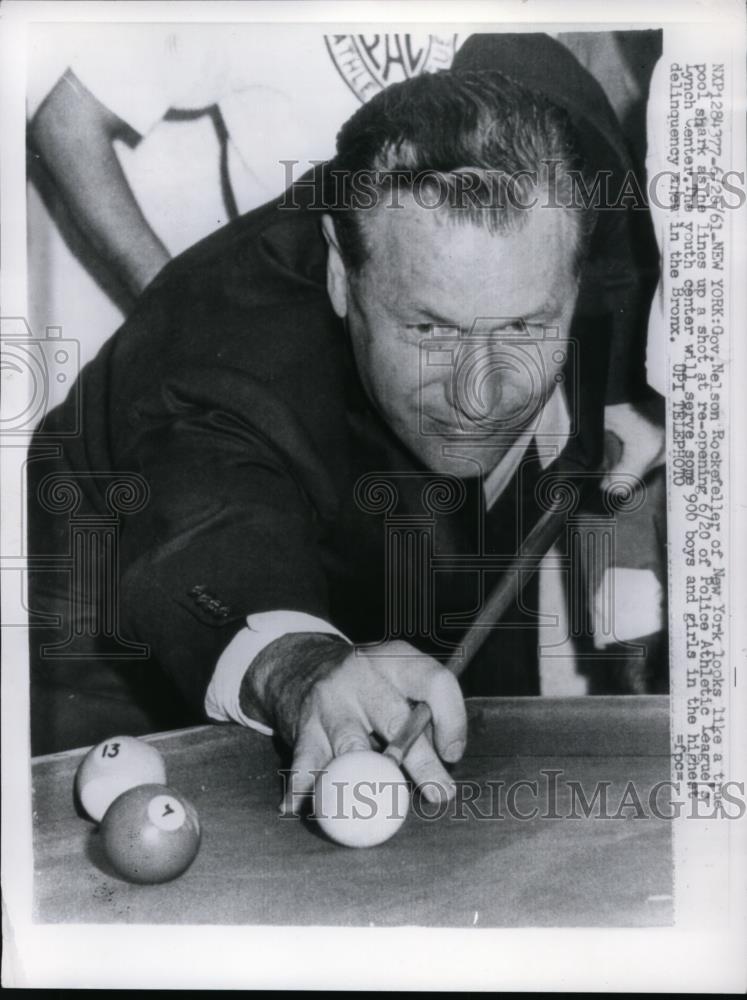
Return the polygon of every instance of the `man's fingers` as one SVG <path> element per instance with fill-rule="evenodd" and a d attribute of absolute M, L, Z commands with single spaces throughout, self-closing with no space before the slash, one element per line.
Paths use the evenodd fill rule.
<path fill-rule="evenodd" d="M 413 700 L 426 702 L 431 710 L 436 748 L 443 759 L 452 763 L 462 756 L 466 744 L 467 726 L 466 710 L 458 681 L 450 672 L 429 657 L 411 655 L 404 657 L 384 657 L 371 659 L 376 666 L 404 696 Z"/>
<path fill-rule="evenodd" d="M 357 724 L 350 720 L 345 720 L 338 724 L 333 724 L 328 732 L 329 740 L 334 758 L 350 752 L 371 749 L 371 743 L 367 727 L 362 724 Z"/>
<path fill-rule="evenodd" d="M 604 433 L 603 448 L 603 466 L 608 476 L 611 469 L 617 469 L 621 461 L 623 454 L 624 445 L 618 434 L 610 430 L 606 429 Z"/>
<path fill-rule="evenodd" d="M 318 773 L 328 766 L 331 759 L 354 751 L 370 749 L 370 733 L 374 731 L 388 741 L 395 737 L 410 716 L 410 701 L 423 701 L 429 706 L 433 719 L 434 749 L 430 733 L 421 736 L 408 753 L 404 765 L 416 784 L 425 784 L 424 795 L 434 801 L 443 801 L 453 794 L 454 786 L 439 757 L 453 762 L 462 755 L 466 741 L 466 711 L 457 679 L 430 657 L 420 654 L 404 642 L 392 642 L 387 655 L 373 656 L 369 653 L 348 658 L 335 674 L 318 682 L 305 703 L 304 720 L 297 735 L 291 779 L 281 807 L 284 812 L 297 812 L 312 789 Z"/>
<path fill-rule="evenodd" d="M 329 763 L 333 756 L 331 744 L 319 721 L 313 718 L 301 731 L 297 740 L 287 788 L 280 806 L 281 814 L 297 813 L 308 795 L 312 792 L 317 772 L 324 769 Z"/>
<path fill-rule="evenodd" d="M 386 701 L 389 696 L 398 697 L 397 692 L 382 678 L 367 667 L 365 660 L 353 660 L 348 673 L 349 684 L 336 689 L 329 683 L 319 686 L 314 703 L 315 714 L 328 739 L 335 757 L 354 751 L 371 749 L 371 732 L 377 728 L 377 721 L 371 717 L 371 706 L 377 706 L 382 700 Z"/>
<path fill-rule="evenodd" d="M 615 479 L 621 475 L 632 476 L 642 479 L 665 460 L 666 442 L 664 427 L 660 422 L 655 422 L 628 402 L 605 407 L 605 461 L 606 473 L 600 486 L 607 491 L 620 483 Z"/>
<path fill-rule="evenodd" d="M 405 758 L 403 764 L 416 786 L 420 787 L 424 796 L 431 802 L 442 802 L 454 797 L 456 787 L 448 773 L 441 763 L 429 740 L 423 734 L 417 740 Z"/>
<path fill-rule="evenodd" d="M 639 482 L 638 487 L 643 488 L 643 479 L 659 465 L 663 463 L 665 456 L 664 452 L 660 450 L 641 451 L 635 449 L 630 445 L 624 445 L 620 459 L 613 465 L 608 465 L 601 481 L 601 486 L 604 491 L 621 487 L 621 477 L 625 477 L 625 486 L 629 480 L 629 477 L 635 477 Z"/>

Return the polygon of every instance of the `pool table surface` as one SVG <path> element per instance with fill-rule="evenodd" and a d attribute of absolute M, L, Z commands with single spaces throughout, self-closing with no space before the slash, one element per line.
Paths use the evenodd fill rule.
<path fill-rule="evenodd" d="M 278 770 L 289 762 L 270 737 L 230 724 L 199 727 L 146 737 L 165 754 L 169 784 L 195 803 L 202 825 L 202 845 L 192 866 L 174 882 L 148 886 L 127 884 L 112 871 L 103 855 L 96 825 L 82 817 L 72 795 L 75 771 L 87 748 L 33 759 L 34 915 L 35 922 L 188 924 L 475 927 L 544 927 L 659 926 L 673 923 L 671 822 L 652 815 L 646 806 L 653 786 L 670 778 L 669 699 L 664 696 L 468 699 L 469 739 L 466 754 L 452 772 L 460 790 L 456 803 L 437 819 L 424 818 L 428 803 L 411 811 L 402 829 L 384 845 L 358 851 L 329 842 L 311 821 L 278 816 L 282 785 Z M 606 817 L 598 802 L 585 817 L 576 789 L 590 802 L 601 782 L 607 797 Z M 507 793 L 511 786 L 516 808 L 509 809 Z M 646 816 L 632 804 L 637 794 Z M 550 785 L 556 790 L 551 800 L 544 790 Z"/>

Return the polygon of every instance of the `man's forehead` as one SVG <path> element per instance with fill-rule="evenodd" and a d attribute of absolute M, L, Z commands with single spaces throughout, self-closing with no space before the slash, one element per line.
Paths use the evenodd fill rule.
<path fill-rule="evenodd" d="M 559 309 L 574 289 L 575 234 L 567 210 L 537 206 L 529 210 L 520 224 L 505 232 L 491 232 L 487 225 L 456 217 L 445 209 L 429 209 L 403 198 L 403 208 L 379 207 L 365 221 L 370 257 L 366 267 L 373 282 L 387 284 L 393 307 L 403 306 L 448 322 L 465 319 L 458 311 L 466 306 L 485 316 L 493 312 L 506 316 L 528 316 Z"/>

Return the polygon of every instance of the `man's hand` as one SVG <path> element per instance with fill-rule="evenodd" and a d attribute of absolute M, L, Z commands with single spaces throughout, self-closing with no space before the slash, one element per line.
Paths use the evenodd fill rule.
<path fill-rule="evenodd" d="M 665 431 L 663 425 L 655 421 L 645 412 L 629 403 L 605 406 L 606 472 L 601 485 L 604 490 L 614 486 L 615 475 L 625 474 L 634 476 L 641 480 L 651 471 L 665 461 Z"/>
<path fill-rule="evenodd" d="M 466 743 L 466 711 L 457 679 L 436 661 L 401 640 L 370 647 L 353 647 L 342 641 L 325 635 L 297 634 L 278 639 L 259 655 L 244 678 L 241 694 L 242 708 L 250 715 L 258 706 L 282 737 L 294 748 L 291 784 L 281 808 L 291 812 L 313 788 L 314 772 L 324 769 L 333 758 L 347 752 L 371 748 L 370 736 L 373 732 L 387 742 L 397 734 L 411 712 L 408 700 L 427 702 L 433 717 L 433 740 L 423 733 L 404 759 L 404 767 L 416 785 L 425 785 L 424 794 L 433 801 L 452 797 L 454 786 L 440 759 L 453 763 L 461 757 Z"/>

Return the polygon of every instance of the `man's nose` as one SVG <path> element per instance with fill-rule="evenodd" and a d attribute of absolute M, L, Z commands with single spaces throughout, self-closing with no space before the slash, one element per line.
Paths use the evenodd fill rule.
<path fill-rule="evenodd" d="M 451 407 L 459 412 L 461 416 L 473 423 L 478 423 L 490 418 L 496 411 L 502 397 L 502 377 L 509 364 L 509 359 L 496 345 L 484 344 L 460 352 L 446 388 L 447 399 Z"/>

